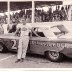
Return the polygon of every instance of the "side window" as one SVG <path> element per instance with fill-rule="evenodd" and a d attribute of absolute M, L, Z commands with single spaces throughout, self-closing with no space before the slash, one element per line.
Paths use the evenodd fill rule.
<path fill-rule="evenodd" d="M 40 37 L 46 37 L 44 35 L 40 28 L 34 28 L 34 30 L 36 34 L 32 33 L 32 35 L 33 37 L 37 37 L 40 36 Z M 37 35 L 36 35 L 37 34 Z M 38 35 L 38 36 L 37 36 Z"/>
<path fill-rule="evenodd" d="M 34 32 L 32 32 L 32 35 L 33 37 L 38 37 L 36 35 L 37 34 L 37 31 L 38 31 L 37 28 L 33 28 Z M 34 33 L 34 32 L 36 32 Z M 36 33 L 36 34 L 35 33 Z"/>
<path fill-rule="evenodd" d="M 37 34 L 42 37 L 46 37 L 45 36 L 42 30 L 38 28 L 38 30 Z"/>

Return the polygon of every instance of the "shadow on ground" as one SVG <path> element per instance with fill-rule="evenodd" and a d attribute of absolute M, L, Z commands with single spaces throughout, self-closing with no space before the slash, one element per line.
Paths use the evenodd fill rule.
<path fill-rule="evenodd" d="M 45 56 L 37 54 L 33 54 L 27 53 L 27 56 L 32 58 L 36 58 L 46 60 L 50 61 L 45 57 Z M 60 63 L 72 63 L 72 58 L 69 58 L 65 56 L 62 62 Z M 16 56 L 17 52 L 7 52 L 13 54 L 15 54 Z M 4 54 L 5 54 L 5 53 L 4 52 Z M 7 53 L 6 53 L 6 54 L 7 54 Z"/>

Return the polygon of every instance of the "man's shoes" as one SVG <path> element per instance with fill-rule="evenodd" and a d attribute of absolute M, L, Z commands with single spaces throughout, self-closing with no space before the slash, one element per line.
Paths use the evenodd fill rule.
<path fill-rule="evenodd" d="M 18 60 L 14 62 L 17 63 L 21 61 L 20 59 L 16 59 Z"/>
<path fill-rule="evenodd" d="M 24 58 L 21 58 L 20 62 L 23 62 L 24 60 Z"/>
<path fill-rule="evenodd" d="M 22 59 L 16 59 L 18 60 L 14 62 L 16 63 L 25 61 L 24 60 L 24 58 L 20 58 Z"/>

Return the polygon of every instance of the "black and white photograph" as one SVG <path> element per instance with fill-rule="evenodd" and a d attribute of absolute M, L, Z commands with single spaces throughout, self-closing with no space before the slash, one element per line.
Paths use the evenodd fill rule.
<path fill-rule="evenodd" d="M 25 69 L 26 68 L 33 68 L 31 69 L 38 68 L 42 68 L 40 69 L 47 68 L 47 69 L 54 68 L 71 68 L 72 66 L 72 1 L 70 0 L 25 0 L 19 1 L 15 0 L 7 0 L 5 1 L 0 1 L 0 68 L 9 68 L 7 69 L 16 68 L 21 69 L 21 68 Z"/>

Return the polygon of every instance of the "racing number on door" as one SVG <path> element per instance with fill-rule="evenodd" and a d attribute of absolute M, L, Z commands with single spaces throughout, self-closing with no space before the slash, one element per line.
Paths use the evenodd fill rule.
<path fill-rule="evenodd" d="M 10 40 L 13 42 L 12 49 L 17 49 L 16 44 L 16 40 Z"/>

